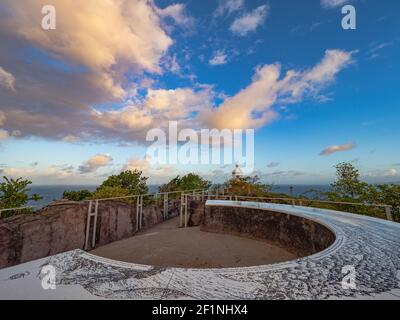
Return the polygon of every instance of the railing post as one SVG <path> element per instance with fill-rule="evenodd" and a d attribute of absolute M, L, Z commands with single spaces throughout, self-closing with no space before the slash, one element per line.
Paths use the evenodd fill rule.
<path fill-rule="evenodd" d="M 136 229 L 137 231 L 141 229 L 142 227 L 142 217 L 143 201 L 143 197 L 144 196 L 141 195 L 137 196 L 137 201 L 136 218 Z"/>
<path fill-rule="evenodd" d="M 85 246 L 84 249 L 86 250 L 88 249 L 89 241 L 90 223 L 91 219 L 91 215 L 92 205 L 93 201 L 90 201 L 88 205 L 87 221 L 86 226 Z"/>
<path fill-rule="evenodd" d="M 189 227 L 188 226 L 188 195 L 184 195 L 185 209 L 185 228 Z"/>
<path fill-rule="evenodd" d="M 98 206 L 99 202 L 97 199 L 95 202 L 94 220 L 93 228 L 92 243 L 92 248 L 94 248 L 95 247 L 96 239 L 97 224 L 98 212 Z"/>
<path fill-rule="evenodd" d="M 387 220 L 392 221 L 393 221 L 392 211 L 392 207 L 390 206 L 385 206 L 385 211 Z"/>
<path fill-rule="evenodd" d="M 164 220 L 165 222 L 168 218 L 168 193 L 165 193 L 164 196 Z"/>
<path fill-rule="evenodd" d="M 183 215 L 184 211 L 183 213 L 184 203 L 184 194 L 182 191 L 181 196 L 181 201 L 180 205 L 181 203 L 180 210 L 180 227 L 183 227 Z"/>

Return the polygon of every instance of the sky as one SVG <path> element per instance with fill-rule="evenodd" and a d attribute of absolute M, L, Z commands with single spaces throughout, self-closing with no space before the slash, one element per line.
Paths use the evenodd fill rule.
<path fill-rule="evenodd" d="M 147 155 L 146 133 L 153 129 L 166 129 L 170 121 L 177 121 L 180 129 L 255 129 L 255 174 L 259 175 L 263 182 L 278 184 L 325 184 L 333 181 L 335 174 L 334 165 L 342 161 L 350 162 L 359 168 L 363 180 L 375 183 L 400 181 L 400 80 L 400 47 L 400 3 L 396 0 L 313 0 L 303 1 L 281 0 L 174 1 L 160 0 L 89 0 L 77 3 L 73 0 L 51 0 L 56 10 L 56 30 L 42 29 L 42 8 L 49 1 L 33 0 L 0 0 L 0 174 L 12 177 L 24 177 L 39 185 L 98 184 L 108 176 L 129 169 L 140 169 L 155 184 L 162 183 L 179 174 L 195 172 L 217 183 L 228 179 L 235 164 L 202 165 L 156 164 Z M 342 7 L 350 3 L 356 10 L 356 30 L 342 29 Z"/>

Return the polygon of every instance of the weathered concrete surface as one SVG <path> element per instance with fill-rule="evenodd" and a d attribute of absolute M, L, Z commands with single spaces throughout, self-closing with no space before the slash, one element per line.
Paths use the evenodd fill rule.
<path fill-rule="evenodd" d="M 324 226 L 314 221 L 297 216 L 279 212 L 237 207 L 226 207 L 210 206 L 206 209 L 204 221 L 201 227 L 202 231 L 233 234 L 254 239 L 260 239 L 270 241 L 278 245 L 299 256 L 307 256 L 321 251 L 327 248 L 335 241 L 335 237 L 334 233 Z"/>
<path fill-rule="evenodd" d="M 197 200 L 192 200 L 194 201 L 190 201 L 188 206 L 189 212 L 188 226 L 192 227 L 199 226 L 203 223 L 204 219 L 205 207 L 205 202 Z"/>
<path fill-rule="evenodd" d="M 88 202 L 60 202 L 48 206 L 33 215 L 22 215 L 0 220 L 0 268 L 11 266 L 75 249 L 83 249 L 85 245 L 85 235 L 88 207 Z M 118 201 L 99 202 L 99 210 L 96 237 L 96 247 L 133 236 L 136 232 L 136 204 Z M 163 203 L 159 204 L 151 204 L 143 206 L 143 228 L 149 228 L 163 221 Z M 179 200 L 170 200 L 169 205 L 169 217 L 177 216 L 179 210 Z M 93 218 L 89 229 L 93 231 Z"/>
<path fill-rule="evenodd" d="M 292 260 L 299 258 L 294 254 L 290 253 L 284 249 L 265 241 L 261 241 L 225 234 L 202 232 L 199 227 L 183 228 L 178 228 L 180 218 L 174 218 L 144 231 L 138 232 L 135 236 L 100 247 L 90 252 L 95 255 L 120 261 L 163 267 L 208 268 L 242 267 L 269 264 Z"/>
<path fill-rule="evenodd" d="M 336 240 L 330 247 L 319 253 L 292 261 L 270 265 L 240 268 L 206 269 L 168 268 L 120 262 L 99 257 L 79 250 L 75 250 L 0 271 L 0 299 L 168 299 L 205 299 L 212 300 L 225 299 L 236 300 L 240 299 L 297 300 L 348 299 L 400 299 L 400 224 L 364 216 L 330 210 L 284 205 L 248 202 L 218 201 L 209 201 L 206 205 L 219 207 L 224 206 L 279 212 L 301 217 L 325 225 L 336 234 Z M 41 284 L 41 268 L 48 263 L 56 269 L 57 290 L 43 290 Z M 356 273 L 356 287 L 352 289 L 343 287 L 344 267 L 354 266 Z"/>
<path fill-rule="evenodd" d="M 36 214 L 30 215 L 22 215 L 0 220 L 0 268 L 6 267 L 71 250 L 82 248 L 85 236 L 84 231 L 86 221 L 87 205 L 78 203 L 70 204 L 66 203 L 61 205 L 48 206 Z"/>

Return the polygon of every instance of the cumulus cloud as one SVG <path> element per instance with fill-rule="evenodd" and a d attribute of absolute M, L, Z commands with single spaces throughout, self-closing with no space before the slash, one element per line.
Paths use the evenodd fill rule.
<path fill-rule="evenodd" d="M 322 61 L 312 68 L 304 71 L 289 70 L 283 78 L 281 78 L 281 68 L 280 64 L 265 65 L 257 68 L 250 85 L 243 89 L 235 95 L 226 99 L 221 105 L 216 108 L 205 109 L 200 112 L 199 119 L 202 123 L 212 128 L 227 128 L 234 129 L 257 128 L 277 118 L 277 113 L 272 108 L 277 102 L 286 104 L 300 102 L 307 94 L 318 98 L 318 93 L 326 86 L 334 81 L 337 73 L 349 65 L 352 61 L 352 52 L 348 52 L 339 50 L 327 50 Z"/>
<path fill-rule="evenodd" d="M 190 121 L 193 113 L 195 113 L 211 104 L 212 94 L 209 87 L 198 90 L 188 88 L 178 88 L 174 90 L 156 89 L 157 90 L 150 89 L 143 101 L 130 103 L 120 110 L 101 112 L 93 109 L 92 116 L 92 120 L 102 127 L 111 131 L 115 131 L 120 135 L 124 133 L 128 136 L 144 139 L 146 130 L 156 127 L 159 128 L 164 128 L 168 126 L 168 121 L 173 120 L 185 120 Z"/>
<path fill-rule="evenodd" d="M 134 157 L 128 160 L 123 167 L 123 170 L 135 170 L 142 171 L 143 175 L 150 177 L 149 182 L 154 183 L 161 183 L 169 181 L 172 177 L 176 175 L 176 171 L 174 167 L 170 165 L 160 166 L 155 166 L 152 162 L 151 157 L 145 156 L 144 158 Z"/>
<path fill-rule="evenodd" d="M 214 17 L 219 17 L 225 14 L 226 13 L 229 15 L 236 11 L 240 10 L 244 5 L 244 0 L 222 0 L 221 2 L 220 0 L 217 8 L 214 13 Z"/>
<path fill-rule="evenodd" d="M 395 177 L 399 176 L 399 172 L 395 169 L 392 169 L 385 171 L 383 174 L 384 177 Z"/>
<path fill-rule="evenodd" d="M 230 28 L 231 32 L 237 35 L 241 36 L 245 36 L 251 32 L 255 31 L 260 25 L 264 23 L 266 17 L 269 10 L 269 5 L 261 5 L 252 11 L 245 14 L 235 19 Z"/>
<path fill-rule="evenodd" d="M 338 6 L 343 5 L 350 2 L 349 0 L 321 0 L 321 6 L 324 8 L 328 9 L 338 7 Z"/>
<path fill-rule="evenodd" d="M 161 25 L 160 18 L 152 1 L 136 0 L 120 0 L 104 1 L 88 0 L 80 3 L 79 7 L 71 7 L 70 0 L 57 0 L 53 2 L 57 9 L 57 29 L 51 32 L 39 28 L 42 16 L 38 13 L 46 2 L 42 0 L 25 0 L 21 1 L 3 0 L 0 8 L 12 14 L 2 17 L 4 28 L 35 45 L 49 52 L 57 57 L 79 66 L 85 66 L 91 77 L 91 81 L 101 87 L 114 97 L 122 97 L 125 93 L 123 86 L 123 77 L 126 71 L 133 69 L 159 73 L 161 70 L 159 66 L 159 60 L 174 41 L 166 34 Z"/>
<path fill-rule="evenodd" d="M 226 64 L 227 62 L 227 56 L 224 51 L 220 50 L 216 52 L 212 59 L 209 60 L 209 64 L 213 66 Z"/>
<path fill-rule="evenodd" d="M 356 144 L 355 144 L 351 142 L 343 145 L 333 145 L 328 147 L 321 151 L 320 155 L 324 156 L 328 156 L 334 153 L 340 152 L 349 151 L 356 148 Z"/>
<path fill-rule="evenodd" d="M 14 76 L 10 73 L 6 71 L 0 66 L 0 87 L 6 88 L 8 90 L 15 91 L 15 80 Z"/>
<path fill-rule="evenodd" d="M 83 174 L 90 173 L 97 171 L 99 168 L 109 166 L 113 160 L 113 158 L 109 155 L 98 154 L 91 157 L 86 161 L 79 167 L 79 172 Z"/>

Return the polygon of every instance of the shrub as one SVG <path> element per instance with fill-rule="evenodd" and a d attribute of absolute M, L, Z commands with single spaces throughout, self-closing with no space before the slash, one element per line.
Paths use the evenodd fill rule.
<path fill-rule="evenodd" d="M 72 201 L 82 201 L 91 197 L 93 193 L 88 190 L 81 190 L 79 191 L 64 191 L 63 195 L 63 199 L 66 199 Z"/>

